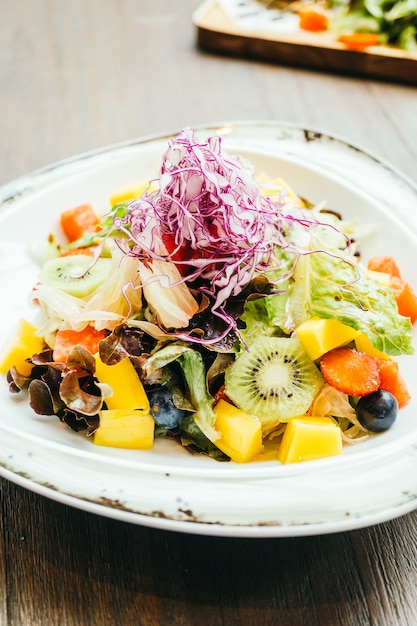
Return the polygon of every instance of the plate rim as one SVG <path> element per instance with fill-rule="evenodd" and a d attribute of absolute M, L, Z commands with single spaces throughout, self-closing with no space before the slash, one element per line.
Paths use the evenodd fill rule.
<path fill-rule="evenodd" d="M 217 524 L 173 519 L 147 515 L 93 502 L 59 491 L 47 485 L 36 482 L 1 465 L 0 474 L 5 478 L 39 494 L 84 510 L 112 518 L 162 529 L 199 534 L 226 536 L 255 537 L 275 537 L 323 534 L 360 528 L 389 520 L 414 510 L 417 506 L 417 495 L 413 496 L 398 506 L 360 518 L 334 522 L 307 523 L 283 526 L 254 525 Z M 180 131 L 176 131 L 151 134 L 140 138 L 130 139 L 66 158 L 45 166 L 5 184 L 0 187 L 0 210 L 31 191 L 37 191 L 44 184 L 48 185 L 48 178 L 75 164 L 98 157 L 104 157 L 154 142 L 168 140 Z M 318 130 L 307 128 L 293 122 L 242 120 L 192 126 L 196 133 L 216 131 L 221 128 L 243 129 L 264 127 L 306 133 L 313 138 L 320 138 L 330 142 L 336 142 L 359 153 L 385 169 L 390 171 L 417 194 L 417 184 L 410 178 L 385 161 L 368 150 L 341 137 Z"/>
<path fill-rule="evenodd" d="M 156 132 L 108 144 L 65 157 L 31 170 L 0 185 L 0 210 L 5 203 L 13 202 L 17 196 L 31 189 L 31 180 L 42 185 L 42 178 L 60 169 L 82 161 L 101 156 L 157 140 L 168 140 L 179 133 L 184 127 L 177 127 L 160 132 Z M 318 126 L 306 125 L 284 120 L 256 119 L 239 119 L 224 121 L 217 121 L 193 125 L 192 129 L 196 132 L 207 131 L 215 131 L 220 128 L 236 128 L 243 129 L 253 126 L 285 129 L 304 132 L 312 138 L 320 137 L 332 142 L 336 142 L 359 153 L 364 157 L 370 159 L 396 175 L 417 192 L 417 182 L 386 158 L 381 157 L 377 152 L 366 147 L 358 141 L 352 141 L 346 136 L 340 133 L 329 132 Z"/>

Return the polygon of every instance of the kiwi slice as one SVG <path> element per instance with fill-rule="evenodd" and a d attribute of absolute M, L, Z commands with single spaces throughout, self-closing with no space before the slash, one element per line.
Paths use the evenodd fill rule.
<path fill-rule="evenodd" d="M 107 258 L 99 258 L 95 261 L 92 256 L 80 254 L 72 256 L 54 258 L 46 262 L 41 271 L 39 279 L 45 285 L 65 292 L 73 296 L 82 298 L 92 293 L 98 286 L 104 282 L 107 277 L 110 270 L 111 259 Z"/>
<path fill-rule="evenodd" d="M 275 337 L 262 337 L 250 344 L 247 350 L 242 352 L 225 372 L 225 393 L 235 405 L 248 413 L 257 416 L 264 425 L 279 421 L 284 422 L 307 411 L 322 385 L 324 381 L 318 369 L 308 356 L 299 340 L 295 338 Z"/>

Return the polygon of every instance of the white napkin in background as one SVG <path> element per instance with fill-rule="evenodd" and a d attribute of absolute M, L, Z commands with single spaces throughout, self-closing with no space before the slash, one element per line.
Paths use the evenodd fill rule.
<path fill-rule="evenodd" d="M 256 0 L 217 0 L 218 4 L 222 9 L 240 28 L 251 31 L 273 31 L 281 33 L 293 33 L 299 31 L 299 19 L 297 15 L 291 12 L 283 11 L 273 8 L 268 8 L 268 6 Z"/>

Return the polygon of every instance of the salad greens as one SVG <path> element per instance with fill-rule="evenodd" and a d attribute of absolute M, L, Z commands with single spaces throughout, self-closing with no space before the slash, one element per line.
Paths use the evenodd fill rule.
<path fill-rule="evenodd" d="M 406 50 L 417 50 L 417 0 L 330 0 L 329 5 L 337 10 L 331 21 L 331 29 L 337 32 L 370 32 L 379 34 L 380 43 L 390 44 Z"/>
<path fill-rule="evenodd" d="M 317 253 L 301 256 L 294 274 L 293 288 L 288 304 L 292 318 L 296 327 L 311 317 L 329 318 L 336 319 L 352 327 L 365 333 L 377 349 L 389 355 L 411 354 L 413 350 L 410 340 L 410 320 L 398 315 L 394 296 L 391 291 L 365 274 L 358 273 L 358 267 L 344 255 L 333 256 L 325 252 Z M 380 307 L 382 303 L 384 307 L 384 312 Z"/>
<path fill-rule="evenodd" d="M 176 361 L 181 367 L 186 383 L 189 394 L 191 405 L 195 410 L 193 417 L 196 424 L 205 435 L 213 442 L 218 438 L 218 433 L 215 431 L 214 426 L 216 415 L 213 409 L 214 400 L 207 391 L 205 365 L 201 353 L 188 346 L 177 343 L 173 343 L 162 348 L 153 354 L 147 361 L 145 365 L 145 371 L 148 377 L 153 374 L 156 370 L 167 366 Z"/>
<path fill-rule="evenodd" d="M 76 431 L 85 428 L 90 435 L 98 427 L 100 410 L 105 407 L 109 389 L 95 379 L 95 357 L 81 345 L 71 351 L 65 364 L 54 360 L 54 338 L 61 330 L 81 331 L 89 326 L 106 333 L 99 345 L 100 359 L 109 366 L 129 357 L 149 395 L 162 386 L 170 391 L 175 406 L 186 416 L 174 430 L 158 424 L 154 435 L 175 438 L 184 446 L 203 451 L 220 460 L 227 458 L 215 445 L 217 438 L 215 404 L 221 395 L 225 372 L 243 352 L 250 350 L 259 337 L 283 338 L 296 337 L 297 327 L 313 317 L 336 320 L 366 335 L 374 349 L 390 356 L 413 353 L 411 320 L 399 314 L 393 292 L 368 273 L 360 261 L 354 238 L 354 226 L 322 206 L 310 206 L 278 182 L 259 182 L 249 161 L 226 153 L 218 136 L 200 142 L 188 128 L 172 139 L 162 159 L 160 176 L 151 182 L 140 198 L 114 206 L 101 220 L 101 229 L 63 247 L 65 252 L 96 246 L 91 267 L 100 254 L 111 257 L 111 270 L 91 295 L 76 298 L 64 282 L 61 289 L 47 283 L 48 272 L 43 271 L 44 281 L 37 285 L 33 294 L 44 313 L 44 323 L 38 331 L 47 343 L 44 352 L 32 356 L 33 371 L 25 377 L 13 366 L 8 375 L 11 392 L 29 389 L 31 407 L 39 414 L 54 414 Z M 343 407 L 343 420 L 353 418 L 347 396 L 334 391 L 333 406 Z"/>

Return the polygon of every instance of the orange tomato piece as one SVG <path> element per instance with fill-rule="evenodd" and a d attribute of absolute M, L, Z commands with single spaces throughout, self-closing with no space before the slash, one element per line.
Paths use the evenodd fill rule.
<path fill-rule="evenodd" d="M 390 286 L 394 294 L 397 303 L 398 311 L 401 315 L 410 318 L 413 324 L 417 321 L 417 295 L 409 283 L 401 277 L 401 272 L 393 257 L 383 256 L 372 257 L 368 262 L 367 267 L 370 270 L 386 273 L 390 275 Z"/>
<path fill-rule="evenodd" d="M 299 27 L 303 30 L 314 32 L 319 32 L 327 29 L 328 23 L 328 17 L 325 11 L 319 7 L 315 7 L 317 8 L 304 9 L 299 12 Z"/>
<path fill-rule="evenodd" d="M 379 35 L 375 33 L 371 33 L 355 32 L 356 33 L 342 34 L 339 37 L 339 41 L 345 45 L 349 50 L 362 51 L 369 47 L 379 45 Z"/>
<path fill-rule="evenodd" d="M 400 270 L 393 257 L 389 256 L 376 256 L 369 259 L 367 264 L 367 268 L 372 271 L 376 271 L 386 273 L 392 276 L 401 277 Z"/>
<path fill-rule="evenodd" d="M 100 230 L 99 219 L 92 206 L 88 204 L 82 204 L 67 210 L 62 213 L 60 219 L 61 226 L 68 239 L 70 242 L 75 241 L 81 237 L 85 232 L 97 232 Z"/>
<path fill-rule="evenodd" d="M 93 326 L 88 326 L 81 331 L 67 330 L 58 330 L 56 334 L 55 342 L 53 350 L 53 360 L 57 362 L 61 362 L 65 363 L 71 351 L 75 346 L 80 345 L 89 350 L 90 354 L 95 354 L 98 352 L 99 342 L 106 337 L 107 334 L 105 330 L 96 330 Z"/>
<path fill-rule="evenodd" d="M 406 383 L 399 370 L 398 362 L 391 359 L 387 360 L 378 360 L 378 364 L 380 369 L 381 379 L 380 388 L 390 392 L 394 395 L 398 403 L 400 409 L 407 404 L 411 399 L 411 396 L 408 390 Z"/>
<path fill-rule="evenodd" d="M 391 276 L 390 282 L 390 286 L 394 294 L 397 304 L 399 314 L 410 318 L 413 325 L 417 320 L 417 296 L 409 283 L 400 277 L 395 276 Z"/>
<path fill-rule="evenodd" d="M 86 247 L 69 249 L 65 251 L 60 254 L 61 257 L 72 256 L 83 255 L 94 256 L 94 252 L 96 248 L 96 246 L 88 246 Z"/>

